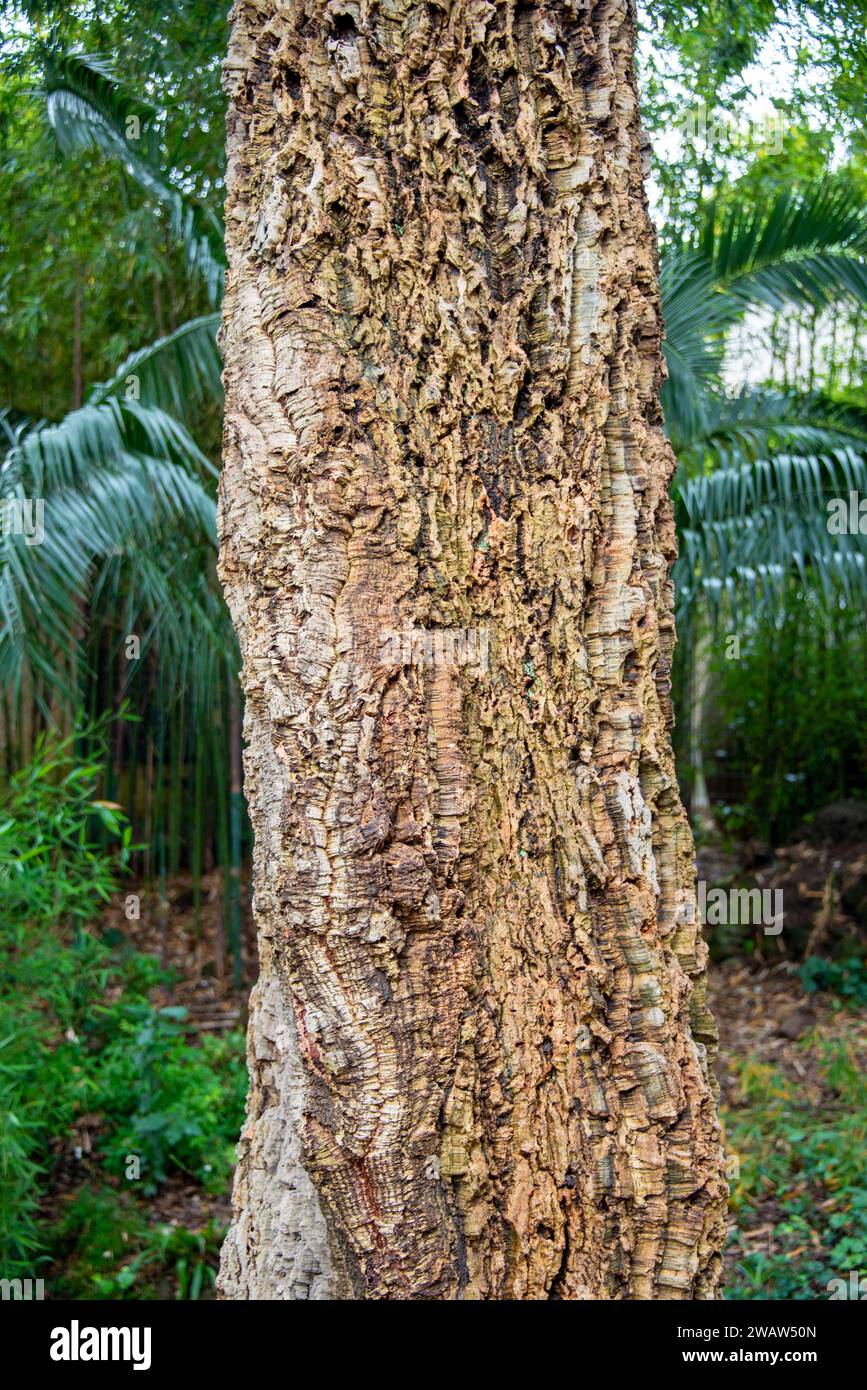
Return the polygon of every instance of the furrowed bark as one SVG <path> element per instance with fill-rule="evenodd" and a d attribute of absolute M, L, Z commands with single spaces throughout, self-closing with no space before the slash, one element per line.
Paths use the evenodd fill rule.
<path fill-rule="evenodd" d="M 228 288 L 222 329 L 227 399 L 221 509 L 221 576 L 242 644 L 246 698 L 246 785 L 256 837 L 254 883 L 262 965 L 249 1030 L 250 1099 L 220 1277 L 226 1298 L 713 1298 L 719 1281 L 725 1193 L 708 1057 L 715 1039 L 704 996 L 705 949 L 695 917 L 693 844 L 678 794 L 669 739 L 674 531 L 667 487 L 674 463 L 659 422 L 660 332 L 655 245 L 647 215 L 633 62 L 634 18 L 625 0 L 592 4 L 467 0 L 238 0 L 229 55 Z"/>

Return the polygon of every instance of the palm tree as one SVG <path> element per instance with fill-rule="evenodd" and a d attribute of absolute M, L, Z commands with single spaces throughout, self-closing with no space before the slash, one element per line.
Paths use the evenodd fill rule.
<path fill-rule="evenodd" d="M 163 171 L 153 127 L 154 110 L 125 91 L 102 58 L 36 40 L 32 59 L 41 67 L 40 106 L 64 153 L 95 149 L 116 160 L 144 194 L 152 211 L 168 209 L 171 229 L 185 250 L 190 272 L 200 278 L 213 308 L 129 356 L 106 383 L 94 385 L 84 405 L 57 422 L 25 420 L 11 405 L 2 413 L 7 446 L 0 472 L 3 499 L 42 497 L 53 520 L 42 546 L 30 548 L 7 527 L 0 553 L 0 681 L 18 683 L 25 668 L 62 681 L 62 672 L 54 664 L 59 653 L 78 655 L 75 607 L 106 587 L 106 574 L 125 562 L 131 587 L 126 592 L 128 614 L 173 615 L 162 627 L 163 638 L 176 650 L 180 632 L 192 633 L 203 609 L 189 600 L 196 586 L 196 565 L 180 582 L 182 546 L 165 547 L 167 528 L 189 548 L 189 559 L 215 552 L 215 469 L 195 444 L 189 424 L 203 404 L 221 401 L 220 365 L 216 342 L 224 264 L 222 225 L 218 215 L 183 192 L 180 177 Z M 127 137 L 134 119 L 136 139 Z"/>
<path fill-rule="evenodd" d="M 34 54 L 41 68 L 40 107 L 65 153 L 94 148 L 117 161 L 144 197 L 157 241 L 164 234 L 158 216 L 167 209 L 170 229 L 184 251 L 189 272 L 203 287 L 212 312 L 197 316 L 128 357 L 105 383 L 93 385 L 82 406 L 56 421 L 27 420 L 11 403 L 0 415 L 5 450 L 0 458 L 0 498 L 4 518 L 14 518 L 25 499 L 42 499 L 46 520 L 42 544 L 31 545 L 19 526 L 5 524 L 0 535 L 0 681 L 7 771 L 29 752 L 24 730 L 42 722 L 68 724 L 83 701 L 117 706 L 128 696 L 135 720 L 116 736 L 110 790 L 122 796 L 122 765 L 126 764 L 126 798 L 150 845 L 144 867 L 164 873 L 178 862 L 182 836 L 192 859 L 197 896 L 208 807 L 203 767 L 211 768 L 217 805 L 212 816 L 220 861 L 237 869 L 240 852 L 231 788 L 237 785 L 240 752 L 228 735 L 236 722 L 238 648 L 216 579 L 216 469 L 196 443 L 192 432 L 204 409 L 219 411 L 222 391 L 216 337 L 223 272 L 222 226 L 217 215 L 183 191 L 181 176 L 163 172 L 150 109 L 124 91 L 102 59 L 40 43 Z M 234 936 L 239 931 L 234 883 L 228 895 Z M 179 811 L 185 795 L 194 801 L 192 824 Z"/>
<path fill-rule="evenodd" d="M 843 490 L 865 485 L 864 459 L 867 448 L 867 413 L 859 404 L 834 401 L 823 395 L 746 386 L 734 392 L 723 387 L 724 358 L 731 331 L 762 306 L 778 312 L 809 306 L 817 309 L 867 304 L 867 212 L 850 193 L 830 182 L 795 194 L 788 190 L 758 209 L 711 205 L 693 244 L 670 249 L 662 258 L 662 288 L 666 334 L 665 353 L 669 376 L 662 393 L 666 426 L 679 463 L 675 486 L 682 554 L 677 571 L 682 605 L 704 595 L 711 604 L 724 592 L 735 598 L 738 590 L 798 570 L 804 582 L 826 586 L 837 572 L 842 581 L 856 582 L 863 566 L 860 544 L 839 546 L 828 534 L 826 500 Z"/>
<path fill-rule="evenodd" d="M 675 569 L 680 644 L 690 675 L 690 758 L 694 779 L 692 807 L 700 820 L 709 818 L 700 747 L 708 639 L 724 617 L 737 622 L 739 612 L 766 613 L 784 600 L 793 583 L 829 601 L 863 601 L 867 590 L 867 545 L 862 535 L 832 536 L 828 526 L 828 499 L 867 491 L 867 412 L 859 402 L 835 400 L 826 395 L 750 385 L 727 390 L 723 370 L 732 331 L 757 309 L 784 315 L 804 309 L 849 311 L 867 302 L 867 213 L 842 182 L 831 180 L 796 192 L 785 191 L 757 208 L 712 202 L 692 242 L 669 248 L 663 256 L 661 281 L 667 336 L 665 352 L 669 376 L 662 393 L 667 429 L 678 460 L 674 491 L 680 550 Z"/>

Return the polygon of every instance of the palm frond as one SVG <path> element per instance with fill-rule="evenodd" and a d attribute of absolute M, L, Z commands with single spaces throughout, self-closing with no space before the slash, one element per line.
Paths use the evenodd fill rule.
<path fill-rule="evenodd" d="M 662 389 L 663 408 L 669 434 L 675 446 L 704 430 L 704 397 L 707 390 L 719 382 L 725 347 L 725 333 L 737 317 L 738 305 L 718 290 L 713 271 L 703 256 L 688 248 L 679 248 L 665 255 L 661 260 L 660 286 L 665 332 L 663 346 L 668 378 Z"/>
<path fill-rule="evenodd" d="M 215 470 L 182 423 L 157 406 L 145 404 L 134 399 L 108 395 L 94 404 L 88 403 L 64 417 L 60 422 L 18 426 L 14 441 L 0 466 L 0 491 L 21 483 L 29 496 L 44 496 L 48 490 L 64 487 L 87 486 L 94 469 L 111 466 L 116 460 L 143 452 L 168 459 L 192 470 L 215 475 Z"/>
<path fill-rule="evenodd" d="M 708 469 L 738 467 L 778 452 L 817 453 L 842 450 L 867 451 L 867 412 L 856 406 L 833 401 L 821 395 L 745 387 L 739 393 L 707 392 L 703 398 L 701 427 L 690 438 L 679 441 L 678 457 L 682 475 L 689 476 Z"/>
<path fill-rule="evenodd" d="M 160 562 L 185 551 L 216 551 L 215 503 L 209 482 L 215 471 L 181 423 L 156 406 L 109 397 L 72 413 L 59 423 L 17 428 L 0 470 L 0 502 L 5 518 L 38 499 L 44 508 L 44 530 L 37 543 L 22 528 L 4 524 L 0 538 L 0 680 L 16 686 L 26 666 L 56 682 L 72 665 L 81 640 L 81 610 L 90 600 L 102 566 L 118 558 L 140 554 L 156 556 Z M 190 621 L 181 595 L 174 599 L 175 627 Z"/>
<path fill-rule="evenodd" d="M 190 320 L 169 334 L 131 354 L 117 369 L 110 380 L 95 387 L 89 397 L 89 405 L 98 405 L 113 397 L 134 392 L 134 398 L 147 406 L 155 406 L 181 420 L 207 399 L 218 401 L 222 398 L 221 363 L 216 337 L 220 319 L 219 312 Z"/>
<path fill-rule="evenodd" d="M 51 42 L 36 45 L 35 53 L 42 70 L 41 93 L 45 100 L 49 122 L 63 151 L 69 154 L 84 149 L 97 149 L 109 155 L 124 154 L 129 131 L 154 160 L 157 154 L 152 127 L 157 113 L 154 107 L 126 90 L 118 80 L 108 57 L 79 49 L 64 49 Z"/>
<path fill-rule="evenodd" d="M 867 447 L 842 434 L 833 446 L 819 452 L 775 453 L 771 457 L 747 458 L 680 481 L 674 490 L 680 553 L 673 570 L 679 610 L 703 606 L 715 620 L 723 610 L 732 611 L 747 596 L 753 609 L 777 602 L 794 576 L 802 586 L 830 598 L 836 590 L 864 602 L 867 598 L 867 537 L 858 530 L 839 536 L 829 527 L 829 501 L 855 493 L 867 497 Z"/>
<path fill-rule="evenodd" d="M 47 119 L 64 153 L 93 149 L 118 162 L 145 193 L 167 208 L 171 234 L 183 246 L 189 267 L 203 279 L 212 303 L 217 303 L 222 293 L 225 265 L 222 224 L 213 211 L 181 191 L 161 168 L 157 141 L 153 132 L 154 109 L 128 94 L 117 81 L 108 60 L 79 50 L 64 50 L 48 44 L 38 50 L 43 72 L 42 93 L 45 99 Z M 130 122 L 136 122 L 130 135 Z"/>
<path fill-rule="evenodd" d="M 661 258 L 661 291 L 666 333 L 664 348 L 669 378 L 661 393 L 667 431 L 678 454 L 701 447 L 712 434 L 717 407 L 713 398 L 722 399 L 721 372 L 727 334 L 752 308 L 769 307 L 775 311 L 806 306 L 819 310 L 838 302 L 867 303 L 867 211 L 848 187 L 830 180 L 798 190 L 784 190 L 762 205 L 714 201 L 708 206 L 702 227 L 693 242 L 665 250 Z"/>
<path fill-rule="evenodd" d="M 768 204 L 756 206 L 737 202 L 720 210 L 716 203 L 710 205 L 697 247 L 713 273 L 717 286 L 744 305 L 764 304 L 777 311 L 788 305 L 806 305 L 821 308 L 846 298 L 861 304 L 867 303 L 867 214 L 862 202 L 850 188 L 829 179 L 801 190 L 784 189 Z"/>

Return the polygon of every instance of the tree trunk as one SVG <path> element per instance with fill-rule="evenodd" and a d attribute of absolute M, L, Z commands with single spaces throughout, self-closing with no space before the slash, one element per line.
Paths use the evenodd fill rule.
<path fill-rule="evenodd" d="M 705 1004 L 705 951 L 695 917 L 692 838 L 678 796 L 669 738 L 674 532 L 667 487 L 674 464 L 659 423 L 660 330 L 655 246 L 643 196 L 631 5 L 473 0 L 239 0 L 229 54 L 228 288 L 223 329 L 227 398 L 221 510 L 222 579 L 243 648 L 247 788 L 256 840 L 253 884 L 262 963 L 248 1031 L 251 1088 L 220 1286 L 227 1298 L 713 1298 L 719 1278 L 726 1188 L 707 1056 L 715 1035 Z"/>

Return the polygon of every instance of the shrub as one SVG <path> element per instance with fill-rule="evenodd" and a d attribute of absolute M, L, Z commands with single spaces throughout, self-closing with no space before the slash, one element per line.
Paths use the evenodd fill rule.
<path fill-rule="evenodd" d="M 867 1007 L 867 963 L 862 958 L 854 957 L 838 961 L 812 956 L 806 959 L 800 967 L 799 974 L 806 993 L 827 992 L 838 996 L 849 1004 L 862 1008 Z"/>
<path fill-rule="evenodd" d="M 212 1191 L 224 1191 L 230 1178 L 246 1088 L 245 1072 L 237 1062 L 243 1051 L 243 1039 L 237 1031 L 222 1039 L 206 1036 L 196 1048 L 188 1043 L 182 1026 L 187 1011 L 177 1008 L 154 1009 L 145 1003 L 129 1006 L 120 1016 L 117 1034 L 102 1055 L 94 1072 L 93 1107 L 105 1115 L 109 1129 L 101 1147 L 109 1170 L 122 1177 L 129 1154 L 140 1157 L 142 1190 L 152 1194 L 172 1167 L 182 1170 Z"/>

